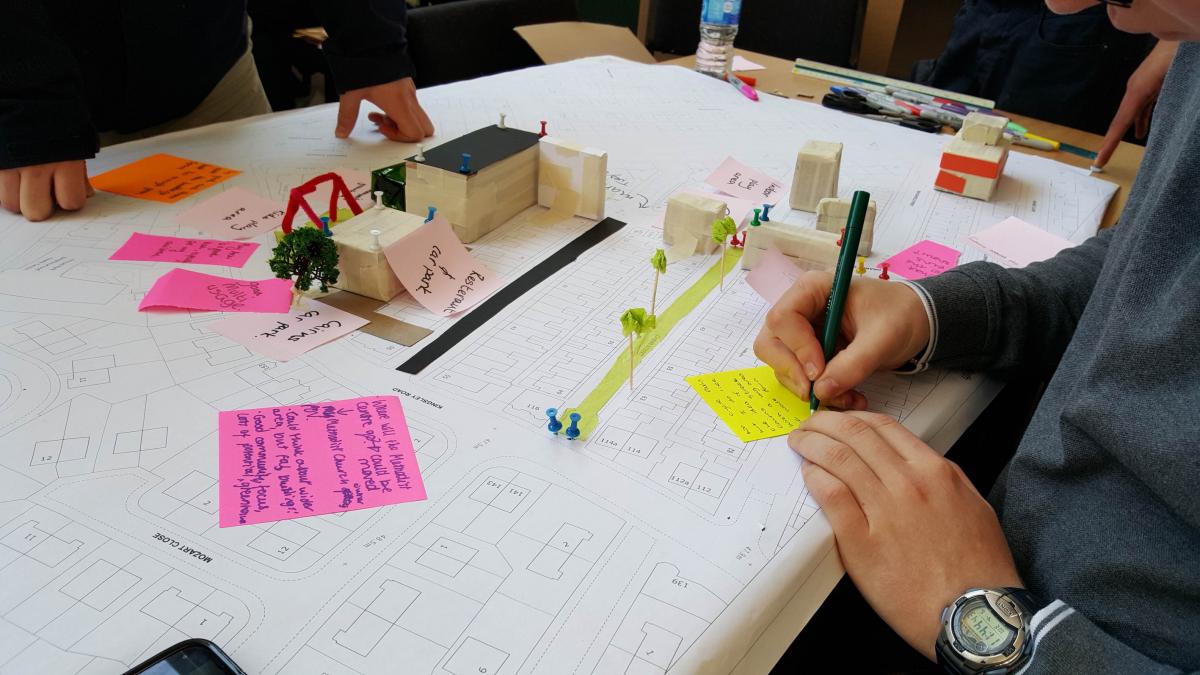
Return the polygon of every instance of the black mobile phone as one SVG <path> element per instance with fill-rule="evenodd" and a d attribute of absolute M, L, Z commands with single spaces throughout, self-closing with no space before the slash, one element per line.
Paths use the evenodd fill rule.
<path fill-rule="evenodd" d="M 166 649 L 128 671 L 123 675 L 247 675 L 216 644 L 204 639 L 189 639 L 176 644 Z"/>

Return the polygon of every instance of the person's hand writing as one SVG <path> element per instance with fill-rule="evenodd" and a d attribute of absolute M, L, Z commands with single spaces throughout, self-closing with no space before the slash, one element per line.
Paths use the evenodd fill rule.
<path fill-rule="evenodd" d="M 0 170 L 0 205 L 13 213 L 21 213 L 28 221 L 39 221 L 47 219 L 53 214 L 55 207 L 72 211 L 81 209 L 94 191 L 88 179 L 85 160 L 69 160 L 57 162 Z"/>
<path fill-rule="evenodd" d="M 1124 96 L 1103 141 L 1094 163 L 1096 167 L 1104 167 L 1130 128 L 1134 126 L 1136 138 L 1145 138 L 1149 130 L 1150 118 L 1160 93 L 1165 76 L 1178 48 L 1178 43 L 1160 40 L 1143 62 L 1128 79 Z"/>
<path fill-rule="evenodd" d="M 856 278 L 850 286 L 840 332 L 847 345 L 826 365 L 819 333 L 832 284 L 832 274 L 810 271 L 803 275 L 771 309 L 754 343 L 755 356 L 774 369 L 780 382 L 803 399 L 808 400 L 810 383 L 816 381 L 815 393 L 823 403 L 844 409 L 866 409 L 866 398 L 853 389 L 876 370 L 897 368 L 921 352 L 930 339 L 928 319 L 921 301 L 914 290 L 902 284 L 866 278 Z"/>
<path fill-rule="evenodd" d="M 401 142 L 416 142 L 433 135 L 434 129 L 432 122 L 419 104 L 413 79 L 409 77 L 378 85 L 352 90 L 341 95 L 335 132 L 337 138 L 347 138 L 356 124 L 362 100 L 369 101 L 379 107 L 384 113 L 372 112 L 367 118 L 376 125 L 378 131 L 391 140 Z"/>
<path fill-rule="evenodd" d="M 806 460 L 802 470 L 806 485 L 832 525 L 841 559 L 850 577 L 869 604 L 907 643 L 933 660 L 941 610 L 971 587 L 1023 587 L 995 512 L 975 489 L 957 465 L 945 459 L 892 418 L 874 413 L 821 411 L 810 418 L 788 437 L 789 445 Z"/>

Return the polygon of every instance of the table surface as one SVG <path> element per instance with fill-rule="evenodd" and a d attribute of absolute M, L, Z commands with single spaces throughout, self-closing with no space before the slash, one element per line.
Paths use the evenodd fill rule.
<path fill-rule="evenodd" d="M 822 96 L 829 91 L 830 82 L 820 78 L 792 73 L 793 62 L 788 60 L 737 48 L 736 53 L 766 67 L 762 70 L 740 71 L 757 79 L 758 92 L 780 95 L 790 98 L 819 104 Z M 1100 177 L 1120 186 L 1105 212 L 1101 227 L 1109 227 L 1116 223 L 1123 208 L 1144 152 L 1144 147 L 1122 141 Z M 1100 147 L 1103 136 L 1017 114 L 1005 113 L 1012 120 L 1043 136 L 1095 151 Z M 1047 158 L 1086 169 L 1091 165 L 1091 161 L 1072 153 L 1044 151 L 1022 146 L 1013 146 L 1014 151 Z M 694 67 L 694 55 L 666 61 L 663 63 Z"/>

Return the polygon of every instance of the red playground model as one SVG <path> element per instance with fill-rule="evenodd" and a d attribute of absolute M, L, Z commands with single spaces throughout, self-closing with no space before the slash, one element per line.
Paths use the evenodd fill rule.
<path fill-rule="evenodd" d="M 292 230 L 292 221 L 298 208 L 302 209 L 312 223 L 319 227 L 321 220 L 308 204 L 305 196 L 314 192 L 320 184 L 328 181 L 334 183 L 330 195 L 328 211 L 330 224 L 336 222 L 338 210 L 338 198 L 340 194 L 347 207 L 356 215 L 361 214 L 362 210 L 347 187 L 344 181 L 338 174 L 331 172 L 314 177 L 300 186 L 295 187 L 290 190 L 289 199 L 282 221 L 282 231 L 289 234 Z"/>

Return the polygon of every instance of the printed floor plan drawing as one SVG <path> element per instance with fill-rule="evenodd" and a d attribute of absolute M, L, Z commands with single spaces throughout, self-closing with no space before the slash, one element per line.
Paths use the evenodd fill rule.
<path fill-rule="evenodd" d="M 107 260 L 132 233 L 197 236 L 174 218 L 214 192 L 239 186 L 279 201 L 294 183 L 339 166 L 364 171 L 394 163 L 414 150 L 360 129 L 347 141 L 332 138 L 333 108 L 319 107 L 108 148 L 88 164 L 92 175 L 160 151 L 236 168 L 244 173 L 178 205 L 162 205 L 99 192 L 84 210 L 37 224 L 0 214 L 0 510 L 0 674 L 114 675 L 187 636 L 213 639 L 248 672 L 265 675 L 367 675 L 397 671 L 446 675 L 635 675 L 732 672 L 794 597 L 829 591 L 804 585 L 833 549 L 832 532 L 803 484 L 799 461 L 781 437 L 743 445 L 693 393 L 684 376 L 757 365 L 751 344 L 768 308 L 735 270 L 639 364 L 635 386 L 612 397 L 587 441 L 571 442 L 546 432 L 545 408 L 574 406 L 595 388 L 625 346 L 617 318 L 628 307 L 648 306 L 654 276 L 648 257 L 662 244 L 659 220 L 669 194 L 698 185 L 729 154 L 787 183 L 796 149 L 807 137 L 844 140 L 843 189 L 868 188 L 878 203 L 874 263 L 919 239 L 933 238 L 963 250 L 966 236 L 1013 214 L 1080 242 L 1096 230 L 1112 186 L 1059 164 L 1013 154 L 1004 184 L 989 204 L 932 191 L 940 139 L 773 97 L 742 111 L 746 124 L 731 131 L 726 118 L 738 100 L 719 84 L 677 68 L 641 66 L 606 56 L 421 91 L 422 102 L 439 127 L 438 143 L 507 116 L 507 125 L 530 129 L 547 118 L 554 133 L 608 151 L 607 213 L 629 225 L 579 257 L 414 376 L 395 371 L 415 351 L 359 332 L 282 364 L 259 356 L 208 328 L 219 312 L 137 312 L 137 303 L 169 265 Z M 403 405 L 429 499 L 388 507 L 239 527 L 218 528 L 217 412 L 384 394 L 396 394 Z M 874 409 L 893 416 L 928 439 L 957 437 L 966 421 L 947 422 L 986 403 L 997 389 L 984 378 L 932 371 L 915 377 L 878 374 L 863 387 Z M 472 253 L 505 279 L 514 279 L 585 230 L 591 222 L 533 207 L 471 245 Z M 715 263 L 716 257 L 700 255 L 672 263 L 658 285 L 658 304 L 666 307 Z M 440 333 L 456 319 L 433 316 L 403 293 L 381 311 Z M 244 269 L 207 266 L 196 270 L 243 279 L 266 279 L 272 238 L 268 232 Z M 770 217 L 805 223 L 813 215 L 780 209 Z"/>

